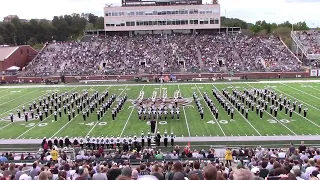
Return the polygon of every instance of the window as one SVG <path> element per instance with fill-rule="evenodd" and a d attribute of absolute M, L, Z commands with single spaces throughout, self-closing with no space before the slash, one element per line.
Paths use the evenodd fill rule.
<path fill-rule="evenodd" d="M 219 24 L 219 19 L 215 19 L 215 24 Z"/>
<path fill-rule="evenodd" d="M 107 13 L 109 12 L 105 13 L 105 16 L 108 16 L 109 13 Z"/>
<path fill-rule="evenodd" d="M 199 24 L 198 20 L 194 20 L 194 24 Z"/>
<path fill-rule="evenodd" d="M 167 25 L 172 25 L 172 21 L 171 20 L 167 20 Z"/>
<path fill-rule="evenodd" d="M 210 24 L 214 24 L 214 22 L 215 24 L 214 19 L 210 19 Z"/>
<path fill-rule="evenodd" d="M 131 26 L 131 23 L 130 22 L 126 22 L 126 26 Z"/>
<path fill-rule="evenodd" d="M 135 26 L 135 22 L 133 20 L 131 23 L 131 26 Z"/>

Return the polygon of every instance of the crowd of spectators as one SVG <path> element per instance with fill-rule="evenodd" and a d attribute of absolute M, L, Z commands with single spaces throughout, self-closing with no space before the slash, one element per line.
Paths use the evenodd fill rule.
<path fill-rule="evenodd" d="M 65 180 L 69 179 L 84 180 L 135 180 L 139 179 L 152 180 L 228 180 L 261 180 L 265 179 L 270 180 L 320 180 L 320 154 L 319 149 L 306 147 L 303 142 L 298 146 L 291 145 L 285 149 L 268 149 L 260 147 L 256 148 L 242 148 L 235 150 L 225 149 L 225 158 L 215 159 L 215 150 L 211 148 L 207 151 L 201 150 L 202 151 L 192 150 L 188 145 L 182 149 L 177 146 L 170 152 L 164 153 L 159 150 L 150 149 L 146 148 L 139 152 L 134 150 L 125 152 L 118 149 L 112 151 L 98 150 L 97 151 L 87 150 L 84 152 L 77 145 L 78 150 L 75 149 L 76 159 L 71 161 L 65 153 L 54 150 L 48 151 L 48 161 L 44 164 L 37 160 L 29 167 L 25 164 L 17 165 L 13 163 L 7 163 L 5 158 L 9 159 L 13 155 L 7 154 L 3 154 L 0 158 L 1 163 L 0 168 L 0 180 L 10 179 L 21 180 L 46 180 L 50 179 L 55 180 Z M 131 160 L 138 160 L 138 164 L 133 165 Z M 184 159 L 189 157 L 194 159 Z M 41 158 L 46 158 L 42 155 Z"/>
<path fill-rule="evenodd" d="M 295 31 L 293 32 L 294 34 L 298 39 L 304 47 L 308 54 L 320 54 L 320 31 L 318 30 L 312 30 L 308 31 Z"/>
<path fill-rule="evenodd" d="M 155 73 L 159 73 L 162 71 L 161 66 L 161 62 L 162 44 L 161 39 L 158 35 L 153 36 L 147 35 L 141 35 L 133 38 L 130 38 L 130 47 L 126 55 L 127 61 L 128 63 L 132 65 L 132 67 L 140 67 L 143 71 L 142 73 L 152 74 L 153 72 Z"/>
<path fill-rule="evenodd" d="M 227 34 L 208 35 L 172 34 L 174 35 L 139 35 L 131 37 L 121 36 L 108 36 L 91 38 L 88 42 L 65 42 L 49 44 L 24 70 L 24 75 L 29 76 L 70 75 L 76 76 L 81 75 L 94 75 L 109 74 L 114 75 L 137 74 L 142 73 L 151 74 L 165 72 L 219 72 L 227 70 L 232 72 L 271 71 L 302 71 L 301 64 L 297 59 L 277 37 L 247 37 L 242 34 L 226 35 Z M 314 36 L 309 35 L 305 35 L 310 38 Z"/>

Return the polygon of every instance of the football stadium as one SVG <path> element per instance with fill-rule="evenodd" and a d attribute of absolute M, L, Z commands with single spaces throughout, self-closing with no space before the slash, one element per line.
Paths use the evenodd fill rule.
<path fill-rule="evenodd" d="M 226 17 L 222 17 L 220 4 L 216 1 L 205 3 L 200 0 L 122 0 L 121 6 L 105 5 L 102 18 L 89 15 L 55 16 L 51 22 L 44 20 L 24 20 L 12 15 L 6 17 L 0 25 L 0 68 L 2 74 L 0 92 L 0 178 L 21 180 L 37 179 L 41 180 L 54 179 L 113 179 L 205 180 L 232 179 L 242 180 L 265 179 L 294 179 L 315 180 L 320 179 L 320 101 L 320 70 L 318 62 L 320 58 L 320 30 L 305 27 L 304 21 L 296 24 L 285 23 L 274 29 L 261 21 L 246 28 L 240 23 L 229 24 L 238 20 L 233 19 L 226 23 Z M 53 26 L 50 32 L 58 35 L 40 33 L 29 38 L 31 32 L 15 36 L 1 29 L 9 28 L 10 23 L 16 27 L 16 33 L 24 27 L 26 32 L 33 25 L 37 24 L 43 28 Z M 72 39 L 72 34 L 65 34 L 67 30 L 63 25 L 81 26 L 81 17 L 84 22 L 82 28 L 69 30 L 80 33 L 82 38 Z M 36 39 L 45 39 L 46 43 L 38 43 Z M 99 21 L 103 22 L 103 29 L 99 29 Z M 28 43 L 19 43 L 28 38 Z"/>

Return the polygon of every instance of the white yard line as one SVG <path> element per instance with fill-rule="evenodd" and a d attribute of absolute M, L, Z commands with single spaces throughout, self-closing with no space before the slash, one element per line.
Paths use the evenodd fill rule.
<path fill-rule="evenodd" d="M 272 118 L 275 120 L 288 130 L 295 135 L 297 135 L 297 134 L 283 123 L 271 114 L 267 111 L 269 110 L 264 111 Z M 246 84 L 252 88 L 254 88 L 254 87 L 246 83 Z"/>
<path fill-rule="evenodd" d="M 215 120 L 220 129 L 224 136 L 226 136 L 226 135 L 219 122 L 215 117 L 215 116 L 211 110 L 210 109 L 209 105 L 205 102 L 206 105 L 209 111 Z M 203 99 L 204 101 L 204 97 L 201 92 L 197 86 L 198 85 L 195 85 L 197 89 L 200 94 L 200 95 Z"/>
<path fill-rule="evenodd" d="M 12 124 L 13 123 L 10 123 L 0 128 L 0 131 L 8 126 Z"/>
<path fill-rule="evenodd" d="M 293 87 L 285 84 L 284 83 L 280 83 L 283 85 L 295 90 L 308 95 L 313 97 L 317 99 L 320 99 L 320 98 L 311 94 L 307 93 L 303 91 Z"/>
<path fill-rule="evenodd" d="M 53 135 L 49 138 L 52 138 L 54 137 L 62 130 L 71 122 L 80 114 L 81 114 L 81 112 L 78 114 L 64 125 Z M 82 109 L 84 109 L 89 106 L 90 102 L 88 105 L 87 103 L 87 106 Z M 93 86 L 89 89 L 87 90 L 90 91 L 90 89 L 91 89 L 95 86 Z"/>
<path fill-rule="evenodd" d="M 1 104 L 0 105 L 1 106 L 8 103 L 21 98 L 35 92 L 41 89 L 37 89 L 35 90 L 30 92 L 22 95 L 16 98 L 12 99 L 9 101 L 5 102 Z"/>
<path fill-rule="evenodd" d="M 101 121 L 97 121 L 95 124 L 89 131 L 86 135 L 87 136 L 83 136 L 85 137 L 89 136 L 89 135 L 93 130 Z M 121 92 L 118 96 L 119 98 L 123 92 L 124 92 L 127 87 L 127 85 Z M 110 86 L 106 89 L 108 89 L 112 86 Z"/>
<path fill-rule="evenodd" d="M 38 120 L 40 121 L 39 122 L 24 132 L 15 139 L 18 139 L 27 133 L 31 130 L 36 127 L 40 124 L 42 123 L 52 115 L 51 113 L 49 116 L 43 119 L 43 121 Z M 69 92 L 70 92 L 76 88 L 76 87 L 73 88 L 68 91 Z"/>
<path fill-rule="evenodd" d="M 260 132 L 242 115 L 241 111 L 240 113 L 236 107 L 235 108 L 234 105 L 228 100 L 230 99 L 228 99 L 221 94 L 221 97 L 225 99 L 229 102 L 232 107 L 234 107 L 234 109 L 238 112 L 249 125 L 256 131 L 259 136 L 262 136 Z M 212 84 L 213 87 L 220 93 L 221 93 L 219 89 Z"/>
<path fill-rule="evenodd" d="M 186 115 L 185 108 L 184 106 L 182 107 L 183 109 L 185 119 L 186 125 L 188 132 L 189 137 L 191 137 L 191 135 L 188 122 Z M 178 83 L 178 87 L 180 95 L 181 95 L 180 87 Z"/>
<path fill-rule="evenodd" d="M 124 130 L 125 130 L 128 123 L 135 108 L 134 106 L 133 106 L 131 111 L 129 115 L 123 128 L 121 132 L 119 137 L 122 137 Z M 145 87 L 144 85 L 140 91 L 141 92 L 144 88 Z"/>

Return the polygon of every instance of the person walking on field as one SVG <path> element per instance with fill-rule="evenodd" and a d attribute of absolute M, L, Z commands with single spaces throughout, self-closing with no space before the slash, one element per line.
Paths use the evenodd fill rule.
<path fill-rule="evenodd" d="M 232 156 L 232 152 L 230 148 L 227 148 L 225 152 L 225 156 L 226 164 L 230 163 L 229 164 L 231 167 Z"/>

